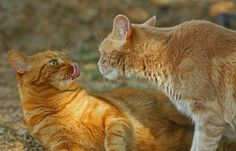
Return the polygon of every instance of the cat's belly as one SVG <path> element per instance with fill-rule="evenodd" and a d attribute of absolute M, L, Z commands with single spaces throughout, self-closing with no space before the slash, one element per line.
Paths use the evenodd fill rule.
<path fill-rule="evenodd" d="M 235 140 L 236 142 L 236 132 L 235 128 L 236 130 L 236 125 L 234 125 L 234 128 L 230 127 L 227 127 L 226 125 L 226 129 L 224 135 L 224 136 L 232 140 Z"/>
<path fill-rule="evenodd" d="M 229 139 L 232 140 L 236 141 L 236 112 L 235 114 L 236 110 L 236 104 L 232 105 L 231 103 L 232 106 L 228 107 L 228 109 L 232 110 L 228 112 L 226 111 L 224 119 L 223 118 L 225 125 L 224 123 L 225 127 L 224 136 Z M 191 113 L 189 104 L 183 101 L 180 101 L 172 100 L 173 103 L 180 112 L 181 112 L 192 119 L 194 122 L 193 116 L 192 118 L 192 113 Z"/>
<path fill-rule="evenodd" d="M 224 118 L 225 126 L 225 136 L 226 136 L 231 139 L 236 140 L 236 100 L 234 99 L 230 99 L 232 100 L 226 100 L 224 103 L 224 115 L 223 113 L 224 117 L 222 118 Z"/>

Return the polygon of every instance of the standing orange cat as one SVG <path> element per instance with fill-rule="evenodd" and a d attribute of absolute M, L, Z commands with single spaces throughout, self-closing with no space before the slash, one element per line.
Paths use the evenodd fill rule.
<path fill-rule="evenodd" d="M 133 76 L 150 79 L 156 83 L 162 91 L 167 94 L 178 109 L 180 111 L 191 117 L 195 124 L 195 132 L 191 151 L 215 151 L 222 136 L 225 135 L 236 140 L 236 47 L 236 32 L 206 21 L 189 21 L 173 27 L 167 28 L 155 28 L 155 17 L 142 24 L 130 24 L 129 20 L 126 16 L 118 15 L 114 19 L 112 32 L 108 36 L 101 44 L 99 48 L 100 53 L 99 68 L 101 73 L 108 79 L 116 79 L 120 74 L 128 77 Z"/>

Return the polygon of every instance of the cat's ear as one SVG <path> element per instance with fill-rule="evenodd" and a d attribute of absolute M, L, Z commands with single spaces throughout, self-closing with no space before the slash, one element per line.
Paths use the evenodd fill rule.
<path fill-rule="evenodd" d="M 143 25 L 152 26 L 150 27 L 155 27 L 156 25 L 156 16 L 153 16 L 153 17 L 149 19 L 145 22 L 144 21 Z"/>
<path fill-rule="evenodd" d="M 30 59 L 31 58 L 25 55 L 21 52 L 16 50 L 9 50 L 8 55 L 8 60 L 10 64 L 16 71 L 16 72 L 20 73 L 24 73 L 30 70 L 32 66 L 32 60 Z"/>
<path fill-rule="evenodd" d="M 130 22 L 128 18 L 126 16 L 122 15 L 118 15 L 114 18 L 113 25 L 113 30 L 112 32 L 114 37 L 120 40 L 123 39 L 127 40 L 128 39 L 130 38 L 131 34 L 132 31 Z"/>

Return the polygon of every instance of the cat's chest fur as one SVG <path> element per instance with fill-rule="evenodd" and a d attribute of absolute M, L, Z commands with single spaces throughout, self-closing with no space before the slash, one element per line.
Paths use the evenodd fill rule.
<path fill-rule="evenodd" d="M 191 116 L 190 105 L 187 101 L 183 99 L 183 94 L 181 94 L 177 88 L 176 88 L 174 84 L 170 83 L 168 79 L 166 82 L 167 83 L 162 84 L 160 88 L 170 99 L 172 103 L 176 106 L 179 111 L 183 113 L 189 117 Z"/>
<path fill-rule="evenodd" d="M 182 77 L 176 74 L 168 79 L 161 77 L 158 78 L 159 80 L 157 84 L 164 93 L 169 97 L 171 101 L 177 108 L 180 111 L 194 120 L 193 114 L 194 110 L 197 110 L 202 107 L 206 109 L 206 111 L 211 111 L 218 120 L 224 123 L 225 131 L 226 136 L 236 140 L 236 109 L 235 87 L 236 63 L 233 61 L 235 57 L 232 56 L 220 61 L 218 59 L 212 60 L 213 63 L 212 68 L 209 72 L 210 74 L 204 74 L 208 72 L 203 69 L 194 71 L 194 68 L 191 76 L 185 76 L 183 73 L 185 79 L 181 81 L 178 77 Z M 214 63 L 216 60 L 219 63 Z M 206 75 L 209 77 L 203 76 L 201 75 Z"/>

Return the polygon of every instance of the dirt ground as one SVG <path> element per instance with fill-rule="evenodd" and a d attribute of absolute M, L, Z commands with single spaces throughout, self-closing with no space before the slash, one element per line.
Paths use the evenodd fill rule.
<path fill-rule="evenodd" d="M 35 1 L 31 0 L 0 0 L 0 151 L 44 151 L 43 147 L 32 137 L 25 127 L 22 117 L 21 102 L 17 90 L 17 84 L 14 71 L 10 67 L 7 62 L 6 56 L 9 49 L 17 49 L 29 55 L 48 49 L 53 50 L 63 51 L 75 61 L 78 62 L 81 69 L 81 76 L 79 82 L 80 86 L 84 87 L 90 91 L 104 90 L 122 86 L 129 86 L 138 87 L 144 89 L 156 89 L 153 84 L 141 80 L 129 79 L 120 79 L 114 82 L 110 82 L 102 78 L 98 70 L 96 65 L 99 55 L 97 49 L 98 45 L 111 29 L 113 17 L 118 14 L 124 14 L 128 16 L 132 22 L 140 23 L 157 14 L 157 26 L 172 26 L 187 20 L 196 19 L 204 19 L 217 22 L 216 15 L 221 12 L 232 12 L 236 10 L 236 4 L 234 1 L 220 0 L 178 0 L 174 1 L 170 0 L 120 0 L 116 1 L 106 0 L 47 0 L 39 0 Z"/>

